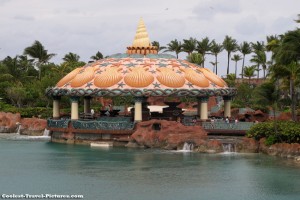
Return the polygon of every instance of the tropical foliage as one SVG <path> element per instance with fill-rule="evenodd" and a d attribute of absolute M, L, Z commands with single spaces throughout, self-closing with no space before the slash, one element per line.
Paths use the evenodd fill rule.
<path fill-rule="evenodd" d="M 249 131 L 247 131 L 247 136 L 255 139 L 258 140 L 262 138 L 266 138 L 266 143 L 267 145 L 271 145 L 275 143 L 281 142 L 283 141 L 289 143 L 299 143 L 300 141 L 300 124 L 295 122 L 287 121 L 281 121 L 279 122 L 270 122 L 260 123 L 253 125 Z M 274 123 L 277 123 L 277 132 L 274 132 Z"/>

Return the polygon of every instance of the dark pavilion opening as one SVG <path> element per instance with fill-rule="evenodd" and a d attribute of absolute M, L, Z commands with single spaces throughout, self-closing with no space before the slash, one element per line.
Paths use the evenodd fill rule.
<path fill-rule="evenodd" d="M 152 128 L 153 130 L 160 131 L 161 129 L 161 124 L 159 123 L 153 123 Z"/>

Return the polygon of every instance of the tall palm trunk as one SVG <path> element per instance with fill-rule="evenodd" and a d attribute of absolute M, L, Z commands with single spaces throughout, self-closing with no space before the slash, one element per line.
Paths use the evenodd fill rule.
<path fill-rule="evenodd" d="M 242 80 L 244 77 L 244 68 L 245 58 L 245 54 L 243 54 L 243 58 L 242 69 L 241 76 L 242 74 Z"/>
<path fill-rule="evenodd" d="M 38 79 L 41 80 L 41 63 L 40 62 L 36 62 L 38 63 L 36 64 L 38 69 Z"/>
<path fill-rule="evenodd" d="M 258 63 L 257 68 L 257 80 L 259 80 L 259 71 L 260 65 Z"/>
<path fill-rule="evenodd" d="M 295 118 L 297 117 L 296 114 L 296 100 L 297 102 L 295 92 L 295 85 L 294 80 L 291 76 L 290 79 L 290 89 L 291 101 L 292 99 L 291 104 L 291 108 L 292 120 L 294 121 L 298 120 Z"/>
<path fill-rule="evenodd" d="M 217 71 L 218 67 L 217 65 L 218 63 L 217 54 L 215 57 L 215 66 L 216 76 L 218 73 L 218 69 Z"/>
<path fill-rule="evenodd" d="M 229 70 L 230 56 L 230 52 L 228 52 L 228 57 L 227 70 L 227 76 L 229 74 Z"/>
<path fill-rule="evenodd" d="M 235 77 L 237 77 L 237 60 L 235 63 Z"/>

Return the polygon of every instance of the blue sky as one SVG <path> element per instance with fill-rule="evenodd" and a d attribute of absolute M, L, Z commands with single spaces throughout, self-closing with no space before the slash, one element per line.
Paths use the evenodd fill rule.
<path fill-rule="evenodd" d="M 159 41 L 161 45 L 165 45 L 175 38 L 179 40 L 195 37 L 200 40 L 206 36 L 221 43 L 226 35 L 233 37 L 240 43 L 244 41 L 264 41 L 266 35 L 281 34 L 298 26 L 294 21 L 300 13 L 300 0 L 189 0 L 185 1 L 179 0 L 153 0 L 149 1 L 133 0 L 120 1 L 113 0 L 14 0 L 0 0 L 0 60 L 8 55 L 13 56 L 22 54 L 24 49 L 32 44 L 35 40 L 39 40 L 45 46 L 49 53 L 56 53 L 57 55 L 52 61 L 59 64 L 66 53 L 71 52 L 80 55 L 82 61 L 87 62 L 92 55 L 99 51 L 106 55 L 125 52 L 127 46 L 131 45 L 133 40 L 139 19 L 143 17 L 151 40 Z M 226 73 L 226 51 L 220 54 L 219 71 L 222 75 Z M 214 60 L 209 55 L 206 59 L 206 67 L 213 68 L 208 62 Z M 234 63 L 231 62 L 230 72 L 234 72 Z M 183 59 L 187 56 L 183 53 L 179 56 Z"/>

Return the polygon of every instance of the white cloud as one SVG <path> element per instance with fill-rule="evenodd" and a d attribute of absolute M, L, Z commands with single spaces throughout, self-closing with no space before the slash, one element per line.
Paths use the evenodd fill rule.
<path fill-rule="evenodd" d="M 265 31 L 265 25 L 261 22 L 254 16 L 248 16 L 246 17 L 242 17 L 244 18 L 240 19 L 235 28 L 237 29 L 235 29 L 237 33 L 245 36 L 246 37 L 259 34 L 260 33 L 264 33 Z"/>
<path fill-rule="evenodd" d="M 299 12 L 300 0 L 253 0 L 249 1 L 241 0 L 191 0 L 187 1 L 175 0 L 155 0 L 149 1 L 129 0 L 125 1 L 111 0 L 25 0 L 0 0 L 0 7 L 1 18 L 0 23 L 0 60 L 8 55 L 14 56 L 23 52 L 24 48 L 31 45 L 35 40 L 39 40 L 49 52 L 58 54 L 52 61 L 59 63 L 64 55 L 69 52 L 74 52 L 80 55 L 82 60 L 87 62 L 92 55 L 99 51 L 106 55 L 122 52 L 132 43 L 139 18 L 143 16 L 151 40 L 155 40 L 165 45 L 174 39 L 182 40 L 191 37 L 195 37 L 199 40 L 207 36 L 221 43 L 225 35 L 229 35 L 238 40 L 239 43 L 243 41 L 258 41 L 265 40 L 266 35 L 275 34 L 281 34 L 297 26 L 294 20 Z M 221 66 L 226 66 L 226 51 L 220 55 L 220 72 L 225 73 Z M 208 64 L 211 59 L 208 55 L 206 63 Z M 181 58 L 185 58 L 186 54 L 182 53 Z"/>
<path fill-rule="evenodd" d="M 231 1 L 225 0 L 205 0 L 207 1 L 202 1 L 193 9 L 193 13 L 197 16 L 198 19 L 203 20 L 210 20 L 217 15 L 230 14 L 232 14 L 240 12 L 241 8 L 240 9 L 240 4 L 239 0 L 229 0 Z"/>

